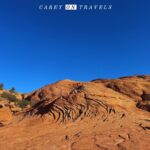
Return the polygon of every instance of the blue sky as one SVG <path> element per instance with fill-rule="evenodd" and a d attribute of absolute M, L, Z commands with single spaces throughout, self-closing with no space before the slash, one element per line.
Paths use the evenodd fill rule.
<path fill-rule="evenodd" d="M 124 1 L 116 0 L 80 0 L 76 1 L 48 0 L 15 0 L 11 1 L 7 0 L 1 0 L 0 5 L 0 70 L 0 82 L 5 84 L 6 88 L 16 87 L 17 90 L 21 92 L 29 92 L 41 87 L 41 86 L 63 79 L 69 79 L 83 81 L 88 81 L 97 78 L 113 78 L 137 74 L 150 74 L 150 8 L 149 10 L 150 0 L 128 0 Z M 47 11 L 38 11 L 38 4 L 52 4 L 58 4 L 72 3 L 85 4 L 112 4 L 114 8 L 110 11 L 75 11 L 71 12 L 65 11 L 57 11 L 53 12 Z"/>

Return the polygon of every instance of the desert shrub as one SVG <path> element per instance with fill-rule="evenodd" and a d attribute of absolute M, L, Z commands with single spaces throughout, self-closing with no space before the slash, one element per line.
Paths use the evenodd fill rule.
<path fill-rule="evenodd" d="M 0 90 L 3 90 L 4 88 L 4 84 L 0 84 Z"/>
<path fill-rule="evenodd" d="M 11 93 L 15 93 L 16 91 L 17 90 L 13 87 L 9 90 Z"/>
<path fill-rule="evenodd" d="M 31 102 L 27 100 L 23 100 L 21 101 L 17 101 L 16 105 L 17 104 L 20 108 L 25 108 L 26 106 L 31 105 Z"/>
<path fill-rule="evenodd" d="M 12 93 L 3 92 L 1 95 L 1 97 L 13 102 L 18 101 L 18 100 L 15 95 L 10 94 Z"/>

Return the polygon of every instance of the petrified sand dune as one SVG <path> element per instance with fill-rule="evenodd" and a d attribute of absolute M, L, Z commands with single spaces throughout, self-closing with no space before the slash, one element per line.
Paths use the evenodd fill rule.
<path fill-rule="evenodd" d="M 100 89 L 105 88 L 93 83 L 82 83 L 70 81 L 61 81 L 57 83 L 43 88 L 27 97 L 34 101 L 40 101 L 34 105 L 32 109 L 27 112 L 27 114 L 34 115 L 46 115 L 51 119 L 57 121 L 55 122 L 60 122 L 80 120 L 85 119 L 83 118 L 88 117 L 90 118 L 95 117 L 99 115 L 105 115 L 112 112 L 115 113 L 115 111 L 112 106 L 107 104 L 108 103 L 104 100 L 100 100 L 102 99 L 99 95 L 98 89 Z M 94 85 L 96 89 L 92 92 L 91 90 Z M 49 89 L 50 93 L 48 96 L 47 93 L 44 93 Z M 54 91 L 55 95 L 54 96 L 52 91 L 51 93 L 51 90 Z"/>
<path fill-rule="evenodd" d="M 96 79 L 98 80 L 94 80 L 91 82 L 97 83 L 101 83 L 105 85 L 105 86 L 114 90 L 120 93 L 128 96 L 132 98 L 136 101 L 143 100 L 147 98 L 145 97 L 149 97 L 150 100 L 150 97 L 148 96 L 150 93 L 150 76 L 146 76 L 142 75 L 144 76 L 134 76 L 124 77 L 116 79 L 105 80 L 101 79 L 103 80 Z"/>
<path fill-rule="evenodd" d="M 12 122 L 8 125 L 0 128 L 0 149 L 27 150 L 27 149 L 34 150 L 86 150 L 142 150 L 144 149 L 149 150 L 150 144 L 149 132 L 150 126 L 150 113 L 149 115 L 150 107 L 150 76 L 133 76 L 131 77 L 127 77 L 115 79 L 99 79 L 88 82 L 77 82 L 69 80 L 63 80 L 46 86 L 29 94 L 26 99 L 34 103 L 33 107 L 25 111 L 14 117 Z"/>

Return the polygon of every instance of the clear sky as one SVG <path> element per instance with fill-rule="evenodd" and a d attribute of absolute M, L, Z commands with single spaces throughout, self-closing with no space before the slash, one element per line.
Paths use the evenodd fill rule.
<path fill-rule="evenodd" d="M 78 0 L 74 1 L 52 0 L 1 0 L 0 5 L 0 82 L 5 84 L 6 88 L 16 87 L 17 90 L 21 92 L 29 92 L 42 86 L 62 79 L 69 79 L 83 81 L 88 81 L 97 78 L 113 78 L 137 74 L 150 74 L 150 0 Z M 110 11 L 52 11 L 38 11 L 38 4 L 64 4 L 66 3 L 91 4 L 112 4 L 114 8 Z"/>

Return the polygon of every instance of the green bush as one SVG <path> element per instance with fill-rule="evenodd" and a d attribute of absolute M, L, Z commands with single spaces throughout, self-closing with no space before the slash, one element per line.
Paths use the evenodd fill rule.
<path fill-rule="evenodd" d="M 4 88 L 4 84 L 0 84 L 0 90 L 3 90 Z"/>
<path fill-rule="evenodd" d="M 25 108 L 26 106 L 31 105 L 31 102 L 27 100 L 23 100 L 21 101 L 17 101 L 16 105 L 17 104 L 20 108 Z"/>
<path fill-rule="evenodd" d="M 14 87 L 9 90 L 11 93 L 15 93 L 16 91 L 16 89 Z"/>
<path fill-rule="evenodd" d="M 3 92 L 1 95 L 1 97 L 13 102 L 18 101 L 18 100 L 15 95 L 10 94 L 12 93 Z"/>

